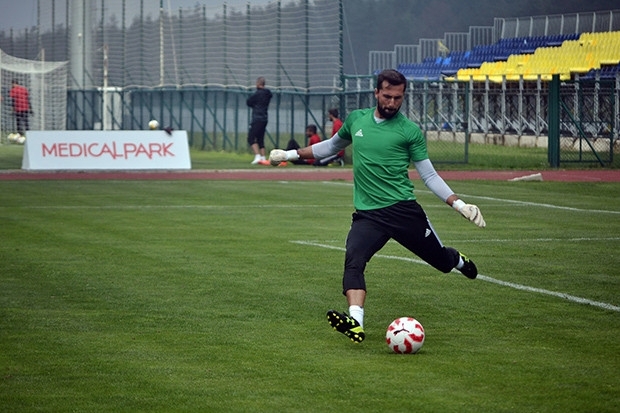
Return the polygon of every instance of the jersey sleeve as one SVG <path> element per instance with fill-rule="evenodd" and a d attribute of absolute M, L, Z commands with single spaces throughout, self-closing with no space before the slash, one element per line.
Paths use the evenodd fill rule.
<path fill-rule="evenodd" d="M 410 147 L 409 147 L 411 162 L 415 163 L 429 158 L 428 154 L 426 141 L 423 134 L 420 129 L 415 123 L 411 123 L 407 134 L 410 141 Z"/>
<path fill-rule="evenodd" d="M 364 112 L 359 109 L 354 111 L 347 117 L 337 133 L 340 138 L 345 140 L 352 141 L 351 128 L 356 119 L 358 119 Z"/>
<path fill-rule="evenodd" d="M 445 202 L 454 192 L 452 190 L 438 174 L 429 159 L 415 162 L 415 168 L 426 186 L 439 198 Z"/>

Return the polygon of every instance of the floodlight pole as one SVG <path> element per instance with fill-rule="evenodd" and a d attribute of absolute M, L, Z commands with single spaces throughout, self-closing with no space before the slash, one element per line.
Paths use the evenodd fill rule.
<path fill-rule="evenodd" d="M 163 23 L 164 13 L 163 4 L 163 0 L 160 0 L 160 5 L 159 28 L 159 52 L 160 74 L 160 78 L 159 85 L 163 87 L 164 81 L 164 42 Z"/>
<path fill-rule="evenodd" d="M 108 55 L 109 57 L 108 49 L 108 45 L 104 43 L 103 50 L 103 87 L 102 94 L 103 92 L 102 100 L 103 104 L 102 115 L 102 130 L 107 130 L 107 126 L 109 121 L 109 115 L 108 111 L 109 107 L 108 84 Z"/>

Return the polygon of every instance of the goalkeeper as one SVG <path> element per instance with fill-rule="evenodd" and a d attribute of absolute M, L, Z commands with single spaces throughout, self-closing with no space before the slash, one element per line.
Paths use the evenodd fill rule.
<path fill-rule="evenodd" d="M 455 249 L 442 244 L 421 206 L 416 201 L 413 184 L 408 176 L 408 166 L 412 162 L 426 186 L 438 197 L 479 227 L 485 227 L 485 222 L 478 207 L 464 202 L 457 196 L 437 173 L 428 157 L 425 139 L 418 126 L 399 112 L 404 98 L 407 81 L 401 73 L 390 69 L 379 73 L 374 93 L 377 107 L 353 111 L 346 119 L 341 129 L 329 139 L 308 147 L 286 151 L 275 148 L 270 155 L 270 163 L 277 166 L 280 162 L 313 158 L 320 159 L 333 155 L 353 143 L 354 201 L 355 211 L 352 216 L 352 223 L 347 237 L 343 279 L 343 291 L 348 303 L 348 313 L 329 310 L 326 315 L 331 326 L 355 342 L 362 342 L 365 337 L 363 326 L 366 289 L 364 272 L 367 263 L 391 238 L 441 272 L 447 273 L 456 268 L 469 279 L 475 279 L 478 273 L 475 263 Z"/>

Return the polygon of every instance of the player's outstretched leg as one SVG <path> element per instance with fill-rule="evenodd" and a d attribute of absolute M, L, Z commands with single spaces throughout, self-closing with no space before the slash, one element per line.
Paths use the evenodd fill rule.
<path fill-rule="evenodd" d="M 473 279 L 477 277 L 478 273 L 477 268 L 473 261 L 463 254 L 459 252 L 459 254 L 464 263 L 462 267 L 458 270 L 464 275 L 468 278 Z"/>
<path fill-rule="evenodd" d="M 329 310 L 327 313 L 327 319 L 332 328 L 350 338 L 353 342 L 360 343 L 364 340 L 365 336 L 363 328 L 356 320 L 345 313 L 343 313 L 333 310 Z"/>

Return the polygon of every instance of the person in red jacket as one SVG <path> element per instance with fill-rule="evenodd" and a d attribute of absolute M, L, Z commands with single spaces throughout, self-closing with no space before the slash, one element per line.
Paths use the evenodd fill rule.
<path fill-rule="evenodd" d="M 332 108 L 328 110 L 328 115 L 329 119 L 332 123 L 332 132 L 331 136 L 334 136 L 342 126 L 343 124 L 342 120 L 339 117 L 339 112 L 337 108 Z M 326 166 L 333 162 L 338 163 L 342 166 L 344 165 L 344 161 L 345 151 L 343 150 L 337 153 L 337 154 L 324 159 L 315 161 L 314 164 L 316 166 Z"/>
<path fill-rule="evenodd" d="M 12 100 L 12 104 L 16 122 L 16 128 L 18 133 L 23 136 L 26 130 L 29 130 L 29 115 L 31 111 L 29 95 L 27 88 L 19 84 L 20 83 L 14 78 L 12 82 L 12 87 L 9 93 L 9 96 Z"/>
<path fill-rule="evenodd" d="M 309 124 L 306 128 L 306 135 L 308 143 L 307 145 L 310 146 L 315 144 L 321 142 L 321 139 L 317 133 L 317 126 L 313 124 Z M 314 159 L 304 159 L 307 163 L 312 165 L 315 161 Z"/>
<path fill-rule="evenodd" d="M 336 134 L 343 124 L 342 120 L 339 117 L 339 112 L 337 108 L 332 108 L 328 110 L 328 116 L 330 120 L 332 123 L 332 136 Z"/>
<path fill-rule="evenodd" d="M 317 126 L 313 124 L 308 124 L 305 131 L 308 147 L 322 141 L 317 132 Z M 295 161 L 291 162 L 298 165 L 310 165 L 314 164 L 315 160 L 313 159 L 302 159 Z M 293 137 L 288 143 L 287 150 L 299 149 L 301 147 Z"/>

